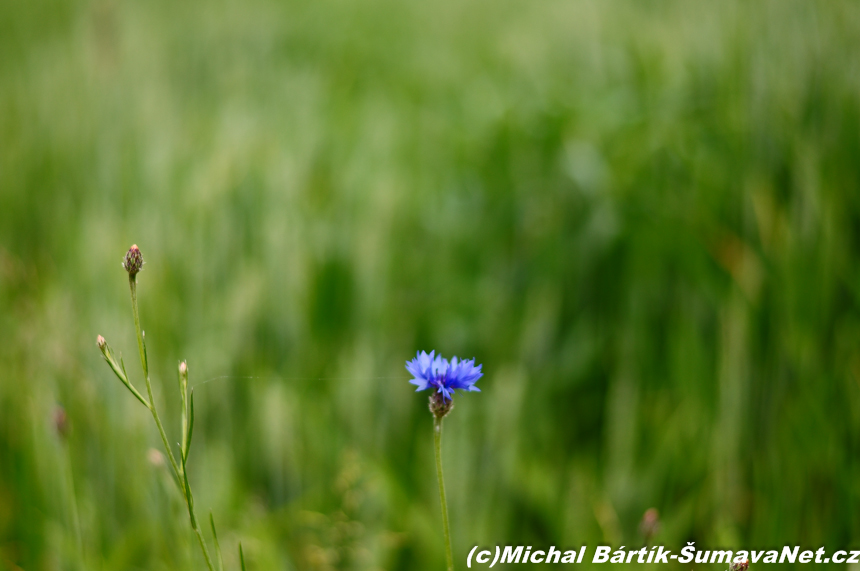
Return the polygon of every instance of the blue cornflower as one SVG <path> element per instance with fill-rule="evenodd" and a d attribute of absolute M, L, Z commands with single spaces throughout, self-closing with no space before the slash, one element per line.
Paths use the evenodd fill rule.
<path fill-rule="evenodd" d="M 453 571 L 454 567 L 451 545 L 447 503 L 445 493 L 442 465 L 441 440 L 443 419 L 453 408 L 453 394 L 456 389 L 481 392 L 474 384 L 484 375 L 481 371 L 482 365 L 475 366 L 475 359 L 467 360 L 460 360 L 455 356 L 449 361 L 431 351 L 428 355 L 424 350 L 417 353 L 415 358 L 406 362 L 406 369 L 412 374 L 413 378 L 410 383 L 417 386 L 417 391 L 432 390 L 429 400 L 428 407 L 434 418 L 433 423 L 434 444 L 437 476 L 439 485 L 448 571 Z"/>
<path fill-rule="evenodd" d="M 425 351 L 417 352 L 415 359 L 406 362 L 406 368 L 414 377 L 410 382 L 418 387 L 416 392 L 425 390 L 429 388 L 434 389 L 434 394 L 438 394 L 446 401 L 451 401 L 455 389 L 480 392 L 475 383 L 484 375 L 481 371 L 482 365 L 474 366 L 475 359 L 467 360 L 459 360 L 456 356 L 452 357 L 451 361 L 435 355 L 435 350 L 428 355 Z"/>

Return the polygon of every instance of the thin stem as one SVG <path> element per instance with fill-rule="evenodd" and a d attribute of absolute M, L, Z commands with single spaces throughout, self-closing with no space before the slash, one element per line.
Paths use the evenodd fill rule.
<path fill-rule="evenodd" d="M 149 407 L 158 429 L 165 449 L 178 482 L 179 486 L 184 495 L 185 489 L 180 469 L 173 454 L 163 427 L 158 414 L 153 396 L 152 388 L 148 370 L 148 366 L 146 352 L 140 323 L 136 291 L 136 276 L 130 275 L 129 280 L 135 325 L 140 355 L 149 401 Z"/>
<path fill-rule="evenodd" d="M 129 283 L 133 309 L 133 313 L 140 357 L 144 374 L 148 384 L 149 375 L 148 372 L 148 363 L 144 345 L 140 323 L 136 291 L 136 275 L 129 275 Z"/>
<path fill-rule="evenodd" d="M 186 503 L 188 507 L 193 529 L 199 541 L 207 566 L 210 571 L 215 571 L 211 560 L 208 551 L 204 538 L 199 528 L 194 507 L 193 498 L 191 494 L 190 485 L 187 489 Z"/>
<path fill-rule="evenodd" d="M 451 544 L 447 502 L 444 484 L 443 475 L 441 449 L 442 431 L 442 419 L 434 416 L 434 440 L 436 467 L 440 496 L 443 521 L 443 529 L 445 541 L 447 567 L 447 571 L 453 571 L 454 568 Z"/>
<path fill-rule="evenodd" d="M 215 571 L 208 552 L 202 533 L 198 527 L 193 527 L 201 547 L 207 566 L 210 571 Z"/>

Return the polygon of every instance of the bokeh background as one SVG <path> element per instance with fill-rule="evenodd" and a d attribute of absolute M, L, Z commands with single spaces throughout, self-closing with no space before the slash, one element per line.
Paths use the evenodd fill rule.
<path fill-rule="evenodd" d="M 421 348 L 475 358 L 484 365 L 483 392 L 460 396 L 445 428 L 444 454 L 457 565 L 474 545 L 642 545 L 641 518 L 647 508 L 658 508 L 662 526 L 653 541 L 678 549 L 688 540 L 702 547 L 857 546 L 860 506 L 860 5 L 850 1 L 670 2 L 470 0 L 86 1 L 0 2 L 0 568 L 14 570 L 167 570 L 204 568 L 181 501 L 159 461 L 160 440 L 147 411 L 114 378 L 94 346 L 97 333 L 125 355 L 132 380 L 142 387 L 122 255 L 135 242 L 147 261 L 138 286 L 156 393 L 171 439 L 179 440 L 176 363 L 187 358 L 196 400 L 195 440 L 189 461 L 198 514 L 215 513 L 227 568 L 237 569 L 237 542 L 243 541 L 250 570 L 439 570 L 445 562 L 426 395 L 413 393 L 403 363 Z"/>

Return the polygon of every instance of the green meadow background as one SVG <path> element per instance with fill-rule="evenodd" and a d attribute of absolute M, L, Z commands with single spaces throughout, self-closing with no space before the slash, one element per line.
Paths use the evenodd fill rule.
<path fill-rule="evenodd" d="M 0 570 L 201 570 L 204 565 L 179 496 L 159 460 L 160 439 L 148 413 L 117 381 L 95 347 L 97 333 L 124 355 L 132 381 L 142 388 L 123 254 L 135 242 L 146 259 L 138 289 L 156 396 L 172 442 L 180 440 L 176 363 L 187 358 L 197 407 L 189 476 L 201 519 L 215 515 L 227 570 L 238 569 L 238 541 L 244 544 L 249 570 L 441 570 L 444 557 L 427 396 L 414 393 L 403 363 L 421 349 L 478 359 L 485 371 L 478 393 L 457 396 L 443 439 L 455 558 L 459 570 L 473 545 L 641 546 L 640 519 L 647 508 L 658 508 L 662 526 L 654 541 L 677 551 L 689 540 L 703 548 L 860 547 L 860 4 L 850 1 L 800 1 L 366 0 L 0 1 Z"/>

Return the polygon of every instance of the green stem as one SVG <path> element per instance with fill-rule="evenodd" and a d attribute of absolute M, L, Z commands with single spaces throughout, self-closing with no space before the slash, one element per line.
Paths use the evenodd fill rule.
<path fill-rule="evenodd" d="M 139 349 L 140 357 L 145 378 L 149 380 L 148 367 L 148 362 L 144 345 L 140 323 L 136 290 L 136 275 L 130 275 L 129 280 L 130 290 L 133 309 L 133 314 Z"/>
<path fill-rule="evenodd" d="M 443 476 L 441 448 L 442 432 L 442 419 L 434 416 L 434 440 L 436 467 L 440 496 L 443 521 L 443 529 L 445 541 L 447 567 L 447 571 L 453 571 L 454 568 L 451 544 L 447 502 L 446 497 Z"/>
<path fill-rule="evenodd" d="M 148 371 L 147 355 L 140 323 L 136 291 L 136 275 L 130 275 L 129 280 L 135 326 L 140 354 L 149 401 L 149 406 L 178 483 L 180 490 L 185 498 L 192 521 L 192 527 L 199 541 L 208 569 L 214 571 L 203 536 L 196 523 L 196 517 L 193 506 L 193 501 L 189 487 L 185 485 L 186 477 L 183 469 L 181 470 L 175 459 L 162 424 L 158 414 L 153 396 L 152 387 Z"/>
<path fill-rule="evenodd" d="M 208 552 L 204 539 L 200 530 L 197 526 L 194 530 L 196 534 L 202 550 L 207 566 L 210 571 L 215 571 Z"/>
<path fill-rule="evenodd" d="M 199 528 L 197 521 L 196 514 L 194 509 L 193 498 L 191 494 L 190 485 L 187 489 L 186 503 L 188 507 L 190 518 L 192 523 L 192 527 L 199 541 L 207 566 L 210 571 L 215 571 L 211 560 L 208 551 L 204 538 Z"/>
<path fill-rule="evenodd" d="M 149 407 L 154 419 L 164 446 L 180 488 L 184 495 L 185 490 L 181 474 L 182 474 L 173 454 L 158 414 L 153 396 L 152 388 L 149 374 L 147 358 L 140 322 L 136 291 L 136 275 L 129 275 L 129 281 L 135 326 L 140 355 L 149 401 Z"/>

